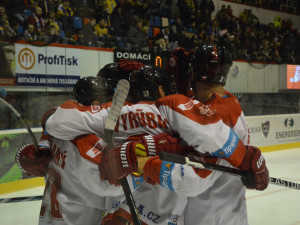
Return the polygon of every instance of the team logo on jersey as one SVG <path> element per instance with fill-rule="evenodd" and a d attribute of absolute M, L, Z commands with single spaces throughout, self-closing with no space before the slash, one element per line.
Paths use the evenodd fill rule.
<path fill-rule="evenodd" d="M 86 152 L 86 156 L 87 155 L 92 158 L 94 158 L 101 153 L 103 149 L 108 145 L 101 139 L 102 140 L 100 140 L 90 149 Z"/>
<path fill-rule="evenodd" d="M 208 105 L 203 105 L 199 107 L 200 111 L 200 113 L 208 116 L 211 116 L 216 113 L 216 111 L 212 109 L 210 109 Z"/>
<path fill-rule="evenodd" d="M 176 225 L 180 217 L 180 215 L 171 213 L 168 215 L 168 219 L 172 221 L 173 222 L 168 222 L 168 225 Z"/>
<path fill-rule="evenodd" d="M 165 161 L 163 161 L 161 166 L 160 175 L 160 184 L 166 188 L 170 189 L 169 190 L 173 191 L 174 189 L 172 185 L 171 174 L 171 172 L 174 166 L 174 163 L 169 162 Z"/>
<path fill-rule="evenodd" d="M 141 185 L 144 181 L 144 180 L 143 176 L 138 177 L 134 176 L 132 176 L 132 182 L 134 190 Z"/>
<path fill-rule="evenodd" d="M 262 126 L 262 131 L 265 137 L 267 137 L 269 132 L 270 125 L 270 121 L 268 121 L 266 122 L 261 124 Z"/>
<path fill-rule="evenodd" d="M 97 105 L 92 105 L 91 108 L 92 113 L 95 113 L 100 111 L 101 107 Z"/>
<path fill-rule="evenodd" d="M 178 105 L 178 108 L 184 111 L 186 110 L 190 110 L 194 105 L 194 103 L 192 100 L 187 103 Z"/>

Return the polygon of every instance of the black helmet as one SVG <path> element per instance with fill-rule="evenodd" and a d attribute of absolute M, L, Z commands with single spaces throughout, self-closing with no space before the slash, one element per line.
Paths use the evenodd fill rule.
<path fill-rule="evenodd" d="M 119 80 L 124 79 L 128 80 L 129 75 L 130 74 L 120 70 L 117 63 L 111 63 L 106 65 L 98 72 L 97 77 L 101 77 L 106 80 L 107 89 L 109 89 L 111 94 L 112 97 L 115 89 Z"/>
<path fill-rule="evenodd" d="M 168 76 L 165 72 L 156 67 L 148 65 L 145 65 L 139 69 L 134 71 L 130 73 L 129 77 L 130 87 L 129 95 L 130 99 L 129 101 L 135 102 L 142 101 L 154 101 L 161 97 L 160 96 L 158 90 L 158 86 L 162 85 L 164 89 L 166 95 L 175 94 L 177 93 L 176 85 L 173 77 Z"/>
<path fill-rule="evenodd" d="M 107 102 L 110 100 L 109 97 L 109 91 L 106 86 L 105 80 L 100 77 L 95 77 L 89 76 L 91 77 L 85 77 L 78 80 L 73 89 L 73 95 L 76 100 L 83 105 L 87 106 L 91 105 L 93 101 L 97 100 L 101 103 Z"/>
<path fill-rule="evenodd" d="M 193 75 L 192 82 L 199 81 L 206 81 L 214 83 L 218 83 L 224 85 L 225 85 L 228 73 L 232 64 L 232 54 L 231 49 L 223 45 L 208 44 L 204 44 L 197 48 L 194 54 L 194 58 L 192 61 L 193 71 Z"/>

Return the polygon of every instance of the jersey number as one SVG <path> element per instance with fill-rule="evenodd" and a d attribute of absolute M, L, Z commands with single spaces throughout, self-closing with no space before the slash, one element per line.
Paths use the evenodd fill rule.
<path fill-rule="evenodd" d="M 62 217 L 59 203 L 57 199 L 57 195 L 60 190 L 61 190 L 61 174 L 54 169 L 50 167 L 47 181 L 45 191 L 45 193 L 49 191 L 50 193 L 50 213 L 51 217 L 57 219 L 61 219 Z M 47 206 L 42 206 L 40 216 L 44 216 L 45 208 Z"/>

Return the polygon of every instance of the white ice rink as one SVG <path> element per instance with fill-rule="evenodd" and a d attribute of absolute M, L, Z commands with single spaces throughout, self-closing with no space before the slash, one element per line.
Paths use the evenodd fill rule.
<path fill-rule="evenodd" d="M 300 225 L 300 190 L 292 189 L 270 184 L 266 191 L 261 192 L 248 190 L 247 195 L 247 199 L 249 223 L 251 225 Z M 300 148 L 296 149 L 288 150 L 266 153 L 264 153 L 270 173 L 270 176 L 298 183 L 300 183 Z M 9 203 L 0 204 L 0 225 L 37 225 L 41 201 L 33 201 L 29 202 Z M 43 193 L 43 187 L 33 189 L 0 196 L 0 198 L 25 196 L 40 195 Z"/>

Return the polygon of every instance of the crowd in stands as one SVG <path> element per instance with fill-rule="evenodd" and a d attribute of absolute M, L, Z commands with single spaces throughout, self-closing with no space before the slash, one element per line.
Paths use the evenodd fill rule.
<path fill-rule="evenodd" d="M 294 28 L 292 19 L 283 20 L 278 16 L 267 24 L 262 24 L 250 9 L 246 9 L 239 15 L 231 9 L 230 1 L 217 12 L 213 0 L 163 0 L 159 1 L 145 0 L 9 0 L 0 2 L 0 38 L 7 40 L 24 40 L 32 43 L 36 41 L 46 43 L 58 43 L 109 48 L 122 48 L 130 50 L 149 51 L 159 51 L 167 53 L 172 52 L 175 48 L 180 46 L 190 50 L 203 42 L 216 42 L 220 36 L 226 35 L 230 41 L 235 53 L 235 59 L 281 63 L 299 63 L 299 31 Z M 272 9 L 280 10 L 280 0 L 268 0 L 252 1 L 235 0 L 231 1 Z M 216 17 L 212 18 L 212 12 L 216 12 Z"/>

